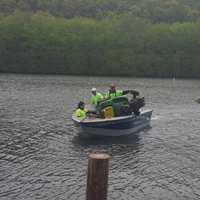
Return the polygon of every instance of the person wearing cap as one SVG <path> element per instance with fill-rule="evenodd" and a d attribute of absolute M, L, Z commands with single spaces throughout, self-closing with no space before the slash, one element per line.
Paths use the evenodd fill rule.
<path fill-rule="evenodd" d="M 92 105 L 97 106 L 99 102 L 103 100 L 103 95 L 101 93 L 97 92 L 96 88 L 92 88 L 91 92 L 92 92 L 91 100 L 90 101 Z"/>
<path fill-rule="evenodd" d="M 88 110 L 86 109 L 85 108 L 85 103 L 81 101 L 78 103 L 78 104 L 77 108 L 75 112 L 75 116 L 79 118 L 83 118 L 82 119 L 86 118 Z"/>

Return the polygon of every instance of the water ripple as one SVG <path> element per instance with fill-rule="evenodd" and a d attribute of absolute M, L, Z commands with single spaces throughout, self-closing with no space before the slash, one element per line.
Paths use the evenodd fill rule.
<path fill-rule="evenodd" d="M 89 152 L 108 152 L 112 157 L 110 164 L 109 191 L 109 199 L 131 200 L 152 199 L 195 200 L 200 199 L 200 160 L 199 156 L 200 150 L 200 111 L 192 98 L 199 96 L 200 81 L 191 81 L 178 80 L 174 82 L 167 80 L 140 79 L 94 78 L 59 76 L 2 75 L 1 75 L 0 76 L 1 81 L 0 90 L 0 195 L 1 200 L 41 199 L 39 200 L 85 199 L 87 159 Z M 123 138 L 85 138 L 78 136 L 77 131 L 71 120 L 71 114 L 80 96 L 84 101 L 88 99 L 88 92 L 91 85 L 95 85 L 101 90 L 105 92 L 108 85 L 113 82 L 117 82 L 124 88 L 130 88 L 134 87 L 140 90 L 147 100 L 147 106 L 155 109 L 151 128 L 130 137 Z"/>

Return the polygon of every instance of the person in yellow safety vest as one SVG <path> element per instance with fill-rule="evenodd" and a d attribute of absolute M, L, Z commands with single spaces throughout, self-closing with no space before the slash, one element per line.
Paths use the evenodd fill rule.
<path fill-rule="evenodd" d="M 130 93 L 131 94 L 138 96 L 139 94 L 139 92 L 132 90 L 117 90 L 115 85 L 113 84 L 111 84 L 110 88 L 105 97 L 107 99 L 114 99 L 116 97 L 122 96 Z"/>
<path fill-rule="evenodd" d="M 116 90 L 116 86 L 113 84 L 111 84 L 110 88 L 105 97 L 107 99 L 112 99 L 116 97 L 123 96 L 124 95 L 122 90 Z"/>
<path fill-rule="evenodd" d="M 91 100 L 90 101 L 92 105 L 97 106 L 99 102 L 103 100 L 104 98 L 102 94 L 98 92 L 97 92 L 96 88 L 92 88 L 91 92 L 92 92 Z"/>
<path fill-rule="evenodd" d="M 77 108 L 75 112 L 75 116 L 79 118 L 83 118 L 82 119 L 86 118 L 88 111 L 89 110 L 85 109 L 85 103 L 81 101 L 78 103 L 78 104 Z"/>

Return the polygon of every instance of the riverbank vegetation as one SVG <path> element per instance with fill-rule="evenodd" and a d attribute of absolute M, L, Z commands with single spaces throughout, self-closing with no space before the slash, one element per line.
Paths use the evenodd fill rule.
<path fill-rule="evenodd" d="M 0 72 L 29 73 L 47 73 L 89 75 L 121 75 L 155 77 L 177 77 L 200 78 L 200 56 L 198 55 L 200 51 L 200 2 L 196 1 L 176 0 L 134 0 L 57 0 L 1 0 L 0 5 Z"/>

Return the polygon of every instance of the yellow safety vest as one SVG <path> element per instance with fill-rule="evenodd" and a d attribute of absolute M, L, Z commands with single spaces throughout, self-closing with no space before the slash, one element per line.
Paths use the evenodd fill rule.
<path fill-rule="evenodd" d="M 116 97 L 122 96 L 123 95 L 123 91 L 121 90 L 116 90 L 116 92 L 112 93 L 110 93 L 110 91 L 106 94 L 106 98 L 113 99 Z"/>
<path fill-rule="evenodd" d="M 96 93 L 96 95 L 92 95 L 91 100 L 91 104 L 96 105 L 101 101 L 103 100 L 103 95 L 100 93 Z"/>
<path fill-rule="evenodd" d="M 81 118 L 86 118 L 86 114 L 88 111 L 86 109 L 82 110 L 83 109 L 78 108 L 75 112 L 76 117 Z"/>

